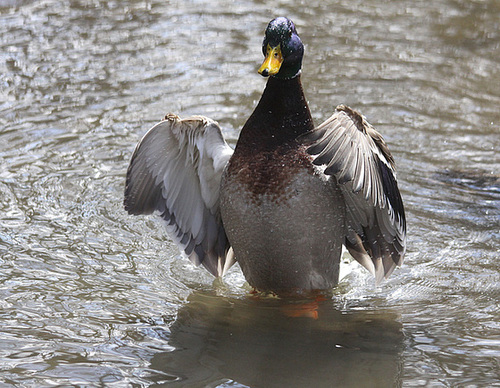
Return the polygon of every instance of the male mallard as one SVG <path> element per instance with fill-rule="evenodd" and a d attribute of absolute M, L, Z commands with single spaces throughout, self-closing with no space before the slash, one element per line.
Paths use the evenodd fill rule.
<path fill-rule="evenodd" d="M 339 106 L 330 118 L 315 129 L 301 84 L 300 74 L 304 48 L 293 23 L 288 18 L 280 17 L 269 22 L 262 47 L 265 59 L 258 72 L 269 79 L 259 103 L 243 127 L 234 151 L 225 142 L 218 124 L 209 118 L 197 116 L 182 120 L 178 116 L 170 114 L 148 131 L 134 151 L 127 174 L 124 205 L 129 214 L 148 214 L 157 211 L 165 222 L 169 235 L 195 264 L 201 264 L 215 276 L 222 276 L 237 259 L 249 284 L 259 290 L 282 294 L 300 291 L 332 289 L 338 283 L 341 249 L 344 244 L 351 255 L 372 273 L 378 283 L 402 263 L 405 250 L 406 224 L 403 205 L 395 177 L 394 161 L 381 135 L 357 112 L 343 105 Z"/>

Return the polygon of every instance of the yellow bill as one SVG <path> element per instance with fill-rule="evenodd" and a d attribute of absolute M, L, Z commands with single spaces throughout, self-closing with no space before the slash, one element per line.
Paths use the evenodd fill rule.
<path fill-rule="evenodd" d="M 277 47 L 272 47 L 268 44 L 267 46 L 265 59 L 258 71 L 260 75 L 267 76 L 271 76 L 276 74 L 279 72 L 281 65 L 283 61 L 283 57 L 281 53 L 280 45 L 276 46 Z"/>

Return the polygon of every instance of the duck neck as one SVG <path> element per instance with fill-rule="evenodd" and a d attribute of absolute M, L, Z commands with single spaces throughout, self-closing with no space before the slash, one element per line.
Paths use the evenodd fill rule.
<path fill-rule="evenodd" d="M 295 140 L 300 135 L 314 128 L 312 118 L 304 94 L 301 83 L 300 74 L 295 77 L 290 79 L 282 79 L 270 77 L 267 82 L 266 87 L 256 108 L 242 129 L 236 149 L 242 144 L 255 150 L 260 149 L 272 149 L 282 144 Z"/>

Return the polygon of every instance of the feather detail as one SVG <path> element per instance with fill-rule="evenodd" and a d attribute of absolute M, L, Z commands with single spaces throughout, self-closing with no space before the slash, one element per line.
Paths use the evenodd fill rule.
<path fill-rule="evenodd" d="M 315 157 L 313 161 L 315 165 L 325 165 L 324 174 L 335 177 L 331 184 L 339 185 L 345 200 L 347 211 L 347 230 L 345 244 L 351 255 L 375 276 L 377 284 L 392 273 L 395 267 L 401 265 L 404 257 L 406 242 L 406 221 L 402 199 L 397 185 L 394 160 L 382 136 L 360 114 L 348 107 L 340 105 L 331 117 L 307 135 L 310 142 L 308 152 Z"/>
<path fill-rule="evenodd" d="M 165 119 L 151 128 L 137 145 L 131 160 L 127 173 L 124 205 L 129 214 L 150 214 L 154 212 L 162 217 L 168 234 L 196 266 L 201 264 L 215 276 L 222 276 L 235 261 L 220 218 L 219 201 L 219 188 L 223 170 L 233 152 L 223 138 L 220 127 L 214 120 L 200 116 L 194 116 L 183 120 L 170 113 Z"/>

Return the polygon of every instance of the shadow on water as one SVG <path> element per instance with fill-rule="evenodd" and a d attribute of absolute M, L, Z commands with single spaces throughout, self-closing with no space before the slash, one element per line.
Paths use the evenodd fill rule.
<path fill-rule="evenodd" d="M 462 187 L 474 190 L 480 193 L 490 194 L 492 196 L 500 194 L 500 175 L 489 172 L 476 169 L 472 170 L 445 169 L 435 173 L 436 179 L 445 183 Z"/>
<path fill-rule="evenodd" d="M 156 354 L 151 360 L 152 378 L 159 386 L 184 386 L 195 387 L 212 386 L 228 382 L 257 387 L 285 386 L 290 387 L 314 386 L 373 387 L 400 386 L 402 364 L 403 338 L 402 327 L 396 314 L 389 311 L 350 310 L 342 311 L 330 300 L 318 302 L 310 301 L 284 301 L 276 299 L 234 299 L 219 297 L 205 293 L 195 292 L 188 299 L 188 303 L 179 311 L 177 320 L 171 327 L 169 344 L 174 350 Z"/>

